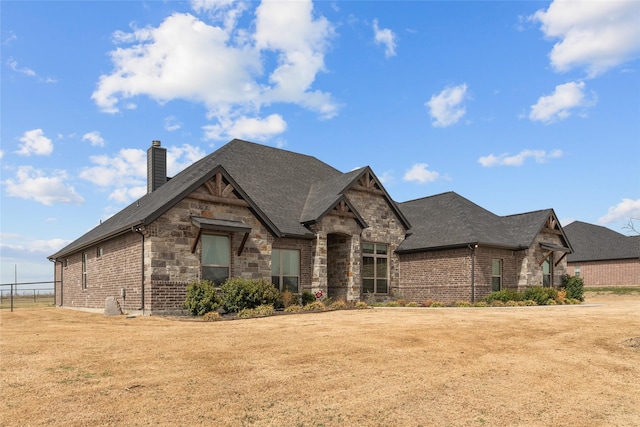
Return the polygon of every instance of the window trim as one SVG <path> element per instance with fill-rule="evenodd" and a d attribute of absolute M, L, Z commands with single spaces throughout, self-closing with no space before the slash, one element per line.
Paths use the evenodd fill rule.
<path fill-rule="evenodd" d="M 493 282 L 495 278 L 499 278 L 499 282 L 497 291 L 499 291 L 503 289 L 503 259 L 499 258 L 492 258 L 491 271 L 491 286 L 492 292 L 497 290 L 493 288 L 495 287 Z M 494 262 L 496 262 L 496 260 L 499 264 L 499 274 L 497 275 L 494 274 Z"/>
<path fill-rule="evenodd" d="M 88 286 L 87 268 L 88 266 L 88 253 L 86 252 L 82 252 L 81 257 L 82 257 L 81 278 L 81 286 L 82 290 L 87 290 Z"/>
<path fill-rule="evenodd" d="M 232 252 L 231 250 L 232 244 L 231 235 L 223 233 L 203 233 L 200 240 L 201 244 L 200 253 L 200 275 L 203 280 L 210 280 L 205 278 L 203 270 L 205 267 L 222 268 L 227 268 L 227 274 L 226 279 L 217 285 L 220 285 L 230 278 L 231 278 Z M 215 236 L 224 237 L 227 239 L 228 247 L 228 254 L 229 260 L 228 264 L 205 264 L 203 258 L 205 236 Z"/>
<path fill-rule="evenodd" d="M 553 257 L 553 253 L 552 251 L 544 260 L 542 264 L 542 287 L 548 287 L 553 288 L 554 282 L 553 284 L 554 272 Z M 545 263 L 548 263 L 549 267 L 549 273 L 545 275 L 544 268 Z M 545 278 L 548 277 L 548 284 L 545 284 Z"/>
<path fill-rule="evenodd" d="M 361 257 L 362 265 L 364 265 L 364 258 L 371 258 L 374 260 L 373 265 L 373 277 L 365 277 L 363 269 L 361 271 L 361 294 L 370 293 L 364 291 L 364 279 L 370 280 L 373 279 L 373 295 L 386 295 L 390 294 L 390 255 L 389 257 L 390 249 L 390 244 L 383 242 L 375 242 L 363 241 L 361 244 Z M 386 259 L 386 270 L 384 278 L 378 276 L 378 259 Z M 386 280 L 386 292 L 378 292 L 378 280 Z M 373 253 L 364 253 L 364 245 L 373 245 Z M 385 248 L 384 254 L 378 253 L 378 246 Z"/>
<path fill-rule="evenodd" d="M 277 248 L 272 248 L 271 259 L 272 264 L 271 267 L 271 280 L 274 286 L 282 292 L 284 284 L 284 277 L 290 278 L 295 277 L 297 280 L 297 289 L 294 293 L 299 293 L 301 284 L 300 280 L 301 262 L 301 252 L 299 249 Z M 283 272 L 282 263 L 283 257 L 281 256 L 283 251 L 297 253 L 298 259 L 297 271 L 297 275 L 284 275 Z M 279 274 L 274 276 L 273 263 L 273 259 L 274 251 L 280 252 L 278 270 Z M 278 277 L 278 283 L 274 283 L 274 277 Z"/>

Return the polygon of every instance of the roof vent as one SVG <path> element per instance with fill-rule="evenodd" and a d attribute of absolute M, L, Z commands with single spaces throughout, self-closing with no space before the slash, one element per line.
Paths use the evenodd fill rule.
<path fill-rule="evenodd" d="M 154 191 L 167 182 L 167 171 L 166 152 L 166 148 L 161 147 L 161 141 L 153 139 L 151 147 L 147 150 L 147 192 L 148 194 Z"/>

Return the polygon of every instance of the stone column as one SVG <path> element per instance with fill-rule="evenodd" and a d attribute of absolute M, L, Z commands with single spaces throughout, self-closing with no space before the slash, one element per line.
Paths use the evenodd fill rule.
<path fill-rule="evenodd" d="M 316 233 L 316 238 L 312 253 L 312 292 L 315 293 L 321 291 L 324 296 L 326 296 L 328 292 L 327 273 L 327 233 L 319 229 Z"/>

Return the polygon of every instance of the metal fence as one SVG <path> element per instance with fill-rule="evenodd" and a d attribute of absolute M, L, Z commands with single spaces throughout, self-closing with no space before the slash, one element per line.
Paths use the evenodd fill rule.
<path fill-rule="evenodd" d="M 28 282 L 0 284 L 0 309 L 9 309 L 12 311 L 17 308 L 53 306 L 55 303 L 54 299 L 55 295 L 54 287 L 56 282 L 50 281 L 48 282 Z M 38 284 L 38 287 L 33 287 Z"/>

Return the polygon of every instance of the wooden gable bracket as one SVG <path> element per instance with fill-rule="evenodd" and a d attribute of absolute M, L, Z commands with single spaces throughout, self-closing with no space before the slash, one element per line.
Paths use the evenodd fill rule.
<path fill-rule="evenodd" d="M 538 262 L 538 265 L 541 267 L 545 260 L 547 260 L 549 256 L 553 253 L 553 250 L 548 250 L 544 255 L 541 261 Z"/>
<path fill-rule="evenodd" d="M 352 218 L 356 218 L 356 216 L 351 210 L 347 204 L 344 200 L 341 200 L 334 208 L 331 213 L 340 216 Z"/>
<path fill-rule="evenodd" d="M 553 216 L 555 215 L 550 215 L 542 231 L 545 232 L 558 235 L 562 235 L 562 233 L 560 229 L 559 228 L 559 223 L 555 217 Z"/>
<path fill-rule="evenodd" d="M 376 180 L 368 170 L 363 175 L 358 181 L 358 183 L 353 188 L 361 191 L 365 191 L 377 194 L 384 194 Z"/>
<path fill-rule="evenodd" d="M 248 207 L 249 205 L 246 201 L 240 198 L 232 197 L 234 190 L 233 184 L 227 183 L 220 171 L 210 180 L 205 182 L 204 186 L 209 194 L 200 193 L 191 195 L 192 198 L 207 202 L 220 203 L 238 206 Z"/>

